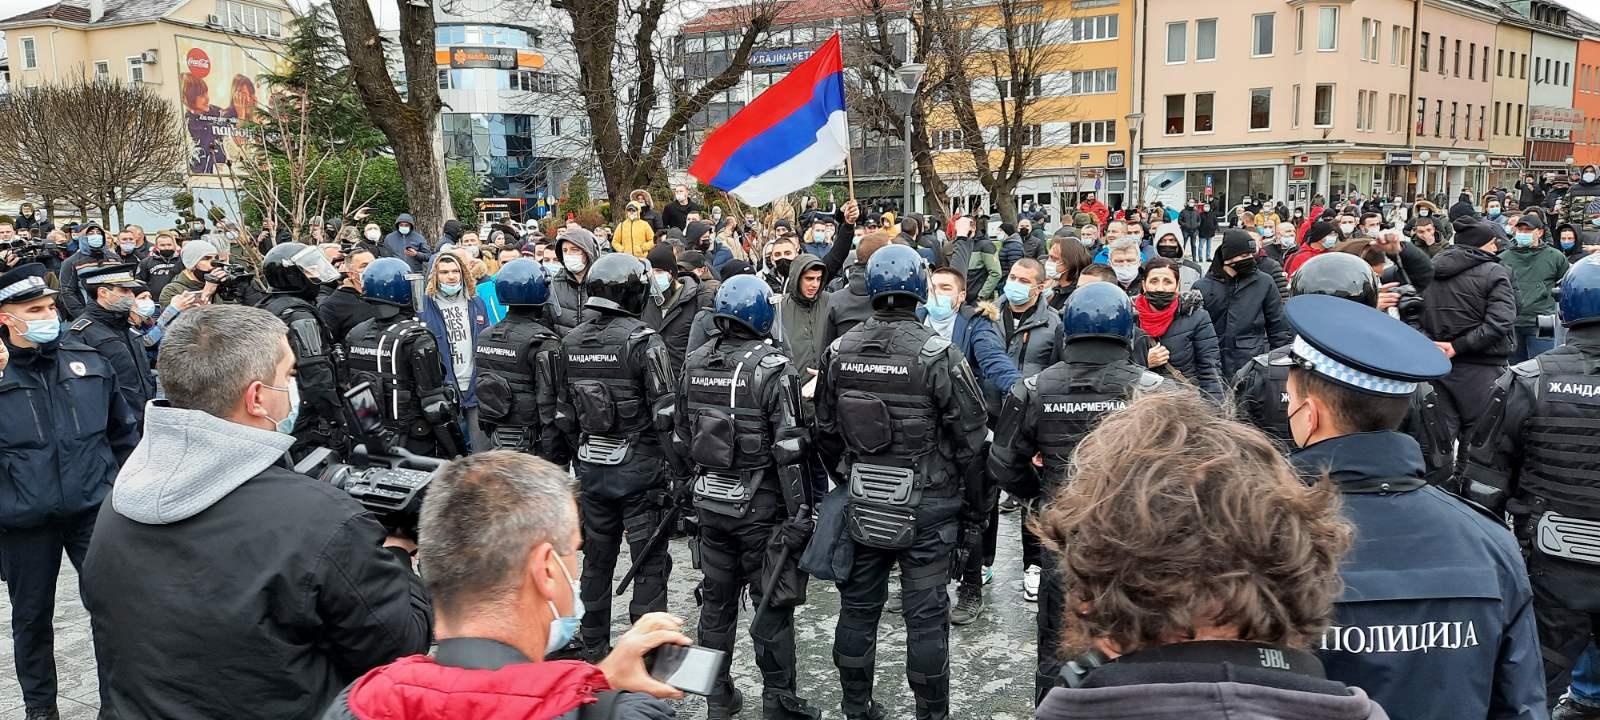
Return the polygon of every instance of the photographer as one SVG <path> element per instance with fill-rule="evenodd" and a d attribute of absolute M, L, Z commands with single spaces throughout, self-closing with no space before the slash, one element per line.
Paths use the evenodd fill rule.
<path fill-rule="evenodd" d="M 583 610 L 576 582 L 580 537 L 578 514 L 567 473 L 545 461 L 510 451 L 490 451 L 449 463 L 431 483 L 421 512 L 419 560 L 428 568 L 426 584 L 438 607 L 438 652 L 407 657 L 369 673 L 343 692 L 322 717 L 326 720 L 381 717 L 390 720 L 433 720 L 439 718 L 588 718 L 598 696 L 615 703 L 603 717 L 624 720 L 665 720 L 675 716 L 672 707 L 654 698 L 681 698 L 682 693 L 649 677 L 643 656 L 661 645 L 690 645 L 677 619 L 660 612 L 641 617 L 599 664 L 543 659 L 567 643 Z"/>
<path fill-rule="evenodd" d="M 1353 527 L 1339 516 L 1339 500 L 1329 483 L 1307 488 L 1268 437 L 1222 417 L 1199 394 L 1187 390 L 1150 393 L 1105 418 L 1076 448 L 1073 482 L 1062 489 L 1036 522 L 1042 539 L 1057 551 L 1067 599 L 1062 614 L 1066 645 L 1086 652 L 1063 672 L 1069 686 L 1052 689 L 1034 714 L 1041 720 L 1120 717 L 1171 720 L 1302 718 L 1361 720 L 1388 717 L 1363 691 L 1326 678 L 1319 660 L 1308 652 L 1328 625 L 1340 586 L 1339 564 L 1352 543 Z"/>
<path fill-rule="evenodd" d="M 144 439 L 127 461 L 100 516 L 82 575 L 82 594 L 101 645 L 100 661 L 109 680 L 107 711 L 120 718 L 316 717 L 344 686 L 375 666 L 427 650 L 432 630 L 431 602 L 411 567 L 410 542 L 384 536 L 384 529 L 344 491 L 287 469 L 281 462 L 293 441 L 298 395 L 286 324 L 262 309 L 214 304 L 186 311 L 168 327 L 160 350 L 166 399 L 149 405 Z"/>

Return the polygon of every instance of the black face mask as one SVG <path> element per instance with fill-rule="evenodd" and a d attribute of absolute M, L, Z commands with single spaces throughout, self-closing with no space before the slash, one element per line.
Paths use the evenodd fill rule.
<path fill-rule="evenodd" d="M 1157 245 L 1157 252 L 1159 256 L 1170 259 L 1179 259 L 1184 255 L 1181 246 L 1171 245 Z"/>
<path fill-rule="evenodd" d="M 1257 264 L 1255 258 L 1248 258 L 1230 264 L 1238 277 L 1246 276 L 1254 272 Z"/>
<path fill-rule="evenodd" d="M 774 261 L 773 266 L 777 274 L 786 278 L 791 270 L 793 260 L 789 258 L 785 258 Z"/>
<path fill-rule="evenodd" d="M 164 249 L 162 250 L 157 250 L 157 253 L 161 258 L 171 260 L 176 254 L 174 250 L 168 250 Z"/>
<path fill-rule="evenodd" d="M 1163 292 L 1151 291 L 1147 291 L 1143 293 L 1150 305 L 1159 310 L 1165 310 L 1175 299 L 1177 293 L 1169 291 Z"/>

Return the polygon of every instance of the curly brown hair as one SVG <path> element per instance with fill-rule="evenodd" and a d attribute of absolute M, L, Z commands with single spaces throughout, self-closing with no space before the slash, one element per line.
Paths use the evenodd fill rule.
<path fill-rule="evenodd" d="M 1034 522 L 1034 530 L 1059 556 L 1059 573 L 1067 592 L 1063 647 L 1083 650 L 1104 639 L 1122 652 L 1189 639 L 1202 627 L 1237 628 L 1240 639 L 1304 648 L 1320 635 L 1330 620 L 1333 602 L 1342 588 L 1338 567 L 1351 542 L 1353 527 L 1341 517 L 1338 491 L 1326 480 L 1308 488 L 1273 444 L 1261 431 L 1225 417 L 1192 389 L 1172 389 L 1141 395 L 1122 410 L 1109 415 L 1077 446 L 1071 476 Z"/>

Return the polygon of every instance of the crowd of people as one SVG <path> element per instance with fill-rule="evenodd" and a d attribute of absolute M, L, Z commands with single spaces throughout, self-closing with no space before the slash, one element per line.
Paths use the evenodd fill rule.
<path fill-rule="evenodd" d="M 1600 718 L 1600 657 L 1592 642 L 1600 576 L 1600 259 L 1600 178 L 1592 167 L 1440 202 L 1355 196 L 1293 208 L 1268 197 L 1246 198 L 1223 218 L 1205 198 L 1113 210 L 1091 196 L 1057 220 L 1037 205 L 1004 222 L 958 211 L 936 216 L 813 202 L 791 217 L 736 216 L 678 186 L 663 208 L 643 189 L 628 194 L 617 225 L 426 227 L 402 213 L 387 230 L 361 214 L 294 229 L 196 221 L 158 232 L 53 221 L 26 204 L 0 235 L 0 570 L 10 594 L 16 669 L 29 720 L 58 717 L 52 621 L 62 551 L 77 570 L 96 650 L 102 718 L 670 718 L 681 691 L 650 676 L 648 657 L 667 643 L 735 652 L 742 606 L 760 686 L 739 688 L 725 662 L 707 696 L 708 718 L 746 716 L 744 691 L 757 691 L 767 720 L 822 717 L 798 676 L 794 614 L 812 583 L 833 582 L 840 602 L 832 651 L 844 718 L 952 717 L 951 629 L 982 618 L 995 575 L 1018 579 L 1037 616 L 1036 717 Z M 880 620 L 885 610 L 903 615 L 910 708 L 880 705 L 874 691 Z M 330 479 L 363 467 L 430 470 L 416 507 L 360 493 Z M 1003 515 L 1022 524 L 1021 567 L 995 567 Z M 668 588 L 693 585 L 695 639 L 668 606 Z M 612 623 L 613 588 L 630 590 L 626 633 Z M 693 567 L 675 567 L 665 544 L 685 535 Z"/>

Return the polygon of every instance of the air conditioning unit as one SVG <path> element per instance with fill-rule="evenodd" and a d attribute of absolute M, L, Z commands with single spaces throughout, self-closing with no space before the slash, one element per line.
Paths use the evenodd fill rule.
<path fill-rule="evenodd" d="M 207 15 L 206 23 L 208 27 L 220 27 L 222 23 L 221 19 L 218 15 L 212 14 Z"/>
<path fill-rule="evenodd" d="M 140 58 L 141 63 L 147 65 L 154 65 L 157 61 L 157 49 L 150 49 L 141 53 Z"/>

